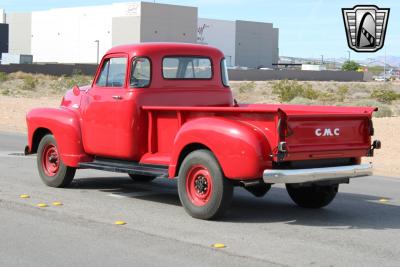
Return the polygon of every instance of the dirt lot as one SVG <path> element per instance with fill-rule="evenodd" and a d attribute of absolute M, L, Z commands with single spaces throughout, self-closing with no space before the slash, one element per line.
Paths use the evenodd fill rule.
<path fill-rule="evenodd" d="M 389 176 L 400 176 L 400 165 L 399 161 L 400 157 L 400 143 L 397 139 L 400 131 L 400 117 L 390 117 L 388 118 L 374 118 L 375 132 L 375 138 L 382 140 L 382 149 L 377 151 L 375 156 L 372 160 L 376 169 L 374 170 L 377 174 Z M 45 97 L 35 97 L 37 98 L 23 97 L 0 96 L 0 131 L 15 132 L 26 133 L 25 115 L 27 111 L 35 107 L 54 107 L 58 106 L 61 100 L 61 96 Z M 372 158 L 366 158 L 366 161 L 370 161 Z"/>

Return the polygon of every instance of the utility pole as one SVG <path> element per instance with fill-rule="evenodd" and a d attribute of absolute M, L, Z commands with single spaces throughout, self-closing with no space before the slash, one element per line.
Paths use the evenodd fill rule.
<path fill-rule="evenodd" d="M 97 64 L 99 64 L 99 40 L 96 40 L 93 42 L 97 43 Z"/>
<path fill-rule="evenodd" d="M 321 65 L 324 65 L 324 57 L 325 56 L 321 55 Z"/>

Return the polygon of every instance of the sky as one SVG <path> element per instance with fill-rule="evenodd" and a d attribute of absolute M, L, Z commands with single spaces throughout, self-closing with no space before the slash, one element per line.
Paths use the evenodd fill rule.
<path fill-rule="evenodd" d="M 391 8 L 386 36 L 385 47 L 376 53 L 357 53 L 351 50 L 351 58 L 359 60 L 384 56 L 385 50 L 388 56 L 400 56 L 400 0 L 385 0 L 375 1 L 365 0 L 361 1 L 325 0 L 278 0 L 197 0 L 192 1 L 182 0 L 156 0 L 157 3 L 161 3 L 194 6 L 198 7 L 199 17 L 232 20 L 245 20 L 267 22 L 273 23 L 275 27 L 279 28 L 279 40 L 280 56 L 289 56 L 309 58 L 321 58 L 322 54 L 325 59 L 342 58 L 347 58 L 349 49 L 347 43 L 342 16 L 341 8 L 350 8 L 358 4 L 374 4 L 382 8 Z M 1 0 L 0 8 L 4 8 L 7 12 L 26 12 L 38 10 L 44 10 L 52 8 L 107 4 L 118 2 L 131 2 L 120 0 L 70 0 L 66 1 L 56 0 Z"/>

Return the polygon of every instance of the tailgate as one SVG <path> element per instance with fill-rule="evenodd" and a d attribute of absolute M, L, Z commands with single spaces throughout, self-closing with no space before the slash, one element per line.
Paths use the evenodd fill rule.
<path fill-rule="evenodd" d="M 371 136 L 373 132 L 371 117 L 373 109 L 367 109 L 366 112 L 340 113 L 329 113 L 301 114 L 297 112 L 287 112 L 283 111 L 284 115 L 281 119 L 280 134 L 280 140 L 286 142 L 287 148 L 287 154 L 284 160 L 298 160 L 328 158 L 351 157 L 357 157 L 366 156 L 371 146 Z"/>

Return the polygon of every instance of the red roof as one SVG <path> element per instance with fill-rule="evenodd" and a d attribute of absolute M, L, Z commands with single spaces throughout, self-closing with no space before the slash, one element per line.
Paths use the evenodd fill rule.
<path fill-rule="evenodd" d="M 190 55 L 199 56 L 203 55 L 213 57 L 221 58 L 224 56 L 222 52 L 216 48 L 207 45 L 188 43 L 176 43 L 156 42 L 152 43 L 151 42 L 147 43 L 143 43 L 117 46 L 110 49 L 106 54 L 115 53 L 127 53 L 133 56 L 151 56 L 159 54 L 167 55 L 165 54 L 174 55 Z"/>

